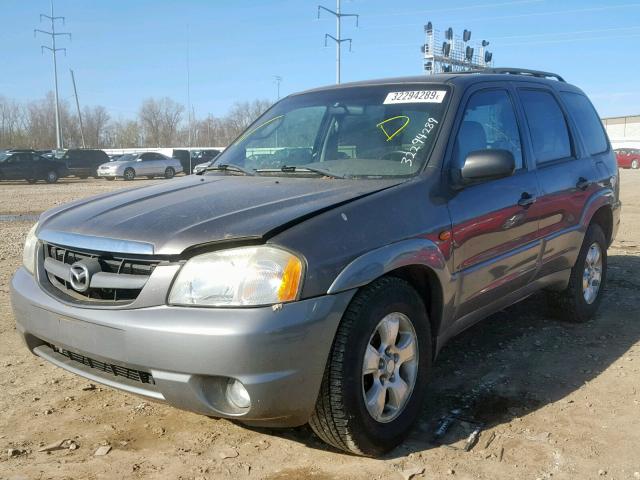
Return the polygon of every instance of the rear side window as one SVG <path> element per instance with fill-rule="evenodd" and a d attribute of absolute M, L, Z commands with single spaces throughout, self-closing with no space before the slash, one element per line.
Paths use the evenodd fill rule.
<path fill-rule="evenodd" d="M 569 92 L 562 92 L 561 95 L 583 138 L 588 152 L 593 155 L 604 152 L 608 149 L 608 144 L 602 124 L 593 106 L 585 95 Z"/>
<path fill-rule="evenodd" d="M 563 113 L 554 97 L 548 92 L 540 90 L 520 90 L 520 96 L 527 120 L 531 137 L 534 154 L 538 164 L 571 157 L 571 143 L 568 128 Z"/>

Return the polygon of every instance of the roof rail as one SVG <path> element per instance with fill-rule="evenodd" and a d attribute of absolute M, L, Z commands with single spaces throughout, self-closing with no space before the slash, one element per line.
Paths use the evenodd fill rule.
<path fill-rule="evenodd" d="M 528 76 L 532 76 L 538 78 L 554 78 L 559 81 L 566 83 L 563 77 L 557 74 L 549 72 L 534 70 L 518 68 L 513 68 L 504 67 L 500 68 L 489 68 L 478 70 L 474 70 L 463 72 L 454 72 L 457 73 L 482 73 L 505 74 L 521 75 Z"/>

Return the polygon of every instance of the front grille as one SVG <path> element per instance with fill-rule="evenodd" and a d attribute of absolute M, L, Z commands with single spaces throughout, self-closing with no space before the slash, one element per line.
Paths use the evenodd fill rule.
<path fill-rule="evenodd" d="M 152 375 L 148 372 L 137 370 L 122 366 L 103 362 L 91 358 L 74 352 L 69 351 L 51 344 L 47 345 L 54 350 L 54 351 L 66 357 L 74 362 L 78 363 L 111 375 L 115 377 L 122 377 L 140 383 L 156 385 Z"/>
<path fill-rule="evenodd" d="M 134 259 L 108 254 L 96 254 L 74 250 L 50 244 L 44 244 L 44 259 L 49 258 L 70 266 L 77 262 L 84 260 L 95 259 L 99 262 L 101 272 L 119 275 L 149 277 L 159 262 L 155 260 L 144 260 Z M 71 285 L 68 278 L 58 276 L 50 271 L 46 271 L 46 280 L 56 291 L 61 293 L 67 300 L 78 300 L 83 302 L 100 303 L 129 303 L 137 298 L 142 288 L 90 288 L 83 292 L 76 291 Z"/>

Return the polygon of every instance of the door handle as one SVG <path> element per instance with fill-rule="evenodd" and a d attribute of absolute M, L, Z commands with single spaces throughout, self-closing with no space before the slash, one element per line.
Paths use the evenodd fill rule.
<path fill-rule="evenodd" d="M 585 178 L 584 177 L 580 177 L 578 180 L 578 182 L 576 184 L 576 188 L 580 190 L 585 190 L 590 186 L 590 182 Z"/>
<path fill-rule="evenodd" d="M 527 192 L 524 192 L 518 202 L 518 205 L 524 208 L 528 208 L 536 202 L 536 196 L 532 195 Z"/>

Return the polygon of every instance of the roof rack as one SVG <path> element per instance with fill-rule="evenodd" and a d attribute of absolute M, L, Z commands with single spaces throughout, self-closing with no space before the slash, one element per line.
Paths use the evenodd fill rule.
<path fill-rule="evenodd" d="M 482 73 L 505 74 L 521 75 L 528 76 L 532 76 L 538 78 L 554 78 L 558 81 L 566 83 L 563 77 L 557 74 L 549 72 L 534 70 L 518 68 L 511 68 L 504 67 L 500 68 L 488 68 L 480 70 L 474 70 L 463 72 L 455 72 L 458 73 Z"/>

